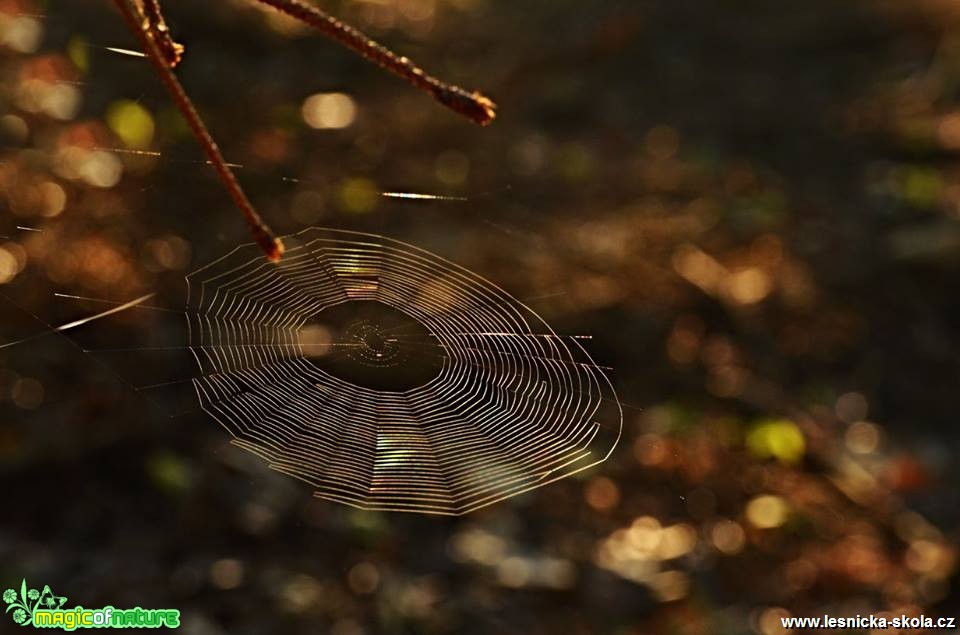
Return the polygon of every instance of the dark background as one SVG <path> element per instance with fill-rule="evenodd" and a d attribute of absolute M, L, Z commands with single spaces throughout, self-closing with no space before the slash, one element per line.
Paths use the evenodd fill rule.
<path fill-rule="evenodd" d="M 624 406 L 624 435 L 610 460 L 587 473 L 457 519 L 357 511 L 312 498 L 309 489 L 232 446 L 221 427 L 172 397 L 133 387 L 191 375 L 188 359 L 145 352 L 87 353 L 82 350 L 181 343 L 182 325 L 164 311 L 132 310 L 73 331 L 0 349 L 0 587 L 48 584 L 74 604 L 180 608 L 186 633 L 780 633 L 779 616 L 903 614 L 960 615 L 956 585 L 957 494 L 960 233 L 960 5 L 948 0 L 811 2 L 386 0 L 321 4 L 439 75 L 495 97 L 500 115 L 488 129 L 468 123 L 339 46 L 249 2 L 167 2 L 167 21 L 188 50 L 179 74 L 260 213 L 282 234 L 317 225 L 383 233 L 455 260 L 525 300 L 560 333 L 593 335 L 587 349 L 610 373 Z M 1 340 L 17 341 L 106 308 L 103 304 L 54 297 L 57 292 L 119 302 L 159 289 L 158 306 L 176 305 L 183 275 L 250 240 L 242 222 L 147 62 L 104 47 L 137 48 L 109 1 L 0 0 L 0 316 Z M 312 94 L 348 94 L 357 115 L 341 129 L 313 129 L 301 109 Z M 424 192 L 468 198 L 423 204 L 383 199 L 382 191 Z"/>

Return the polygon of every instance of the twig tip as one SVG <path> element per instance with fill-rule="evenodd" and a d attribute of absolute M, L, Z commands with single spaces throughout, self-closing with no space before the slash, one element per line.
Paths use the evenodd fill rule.
<path fill-rule="evenodd" d="M 280 238 L 272 238 L 267 246 L 266 253 L 268 259 L 272 262 L 276 263 L 280 261 L 285 251 L 285 246 Z"/>
<path fill-rule="evenodd" d="M 436 99 L 449 108 L 483 126 L 490 124 L 496 116 L 496 103 L 478 91 L 470 92 L 455 86 L 440 85 L 434 92 Z"/>

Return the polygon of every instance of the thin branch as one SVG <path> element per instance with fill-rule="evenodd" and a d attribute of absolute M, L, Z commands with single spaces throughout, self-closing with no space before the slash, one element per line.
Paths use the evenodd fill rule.
<path fill-rule="evenodd" d="M 176 76 L 171 69 L 165 56 L 150 30 L 144 28 L 145 17 L 137 5 L 131 5 L 131 0 L 113 0 L 130 29 L 138 38 L 146 55 L 150 59 L 168 90 L 225 186 L 234 202 L 243 214 L 255 239 L 271 261 L 278 261 L 284 250 L 283 245 L 261 218 L 247 197 L 211 135 Z M 158 4 L 148 2 L 152 8 L 159 10 Z"/>
<path fill-rule="evenodd" d="M 458 113 L 482 125 L 487 125 L 495 118 L 496 106 L 493 101 L 476 91 L 470 92 L 457 86 L 448 84 L 428 74 L 407 58 L 396 54 L 353 27 L 344 23 L 303 0 L 257 0 L 307 24 L 366 58 L 399 76 L 415 87 L 432 95 L 437 101 Z"/>
<path fill-rule="evenodd" d="M 128 26 L 140 41 L 143 50 L 154 66 L 237 207 L 241 210 L 250 227 L 254 238 L 271 260 L 278 261 L 284 250 L 282 242 L 275 236 L 253 207 L 172 69 L 181 61 L 183 46 L 174 41 L 164 20 L 159 0 L 113 0 Z M 313 27 L 368 59 L 399 76 L 415 87 L 429 93 L 440 103 L 482 125 L 489 124 L 495 117 L 496 107 L 493 101 L 478 92 L 469 92 L 457 86 L 448 84 L 428 74 L 405 57 L 399 56 L 359 31 L 301 0 L 257 0 Z"/>

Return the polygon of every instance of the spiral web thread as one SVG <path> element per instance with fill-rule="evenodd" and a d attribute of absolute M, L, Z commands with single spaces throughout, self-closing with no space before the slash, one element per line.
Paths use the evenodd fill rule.
<path fill-rule="evenodd" d="M 192 381 L 203 409 L 226 428 L 235 444 L 262 457 L 274 469 L 310 483 L 318 497 L 361 508 L 453 515 L 463 514 L 586 469 L 608 458 L 619 438 L 623 416 L 611 383 L 575 339 L 557 335 L 530 309 L 482 277 L 426 251 L 377 235 L 313 228 L 284 239 L 290 248 L 280 264 L 267 263 L 252 244 L 241 248 L 187 276 L 189 347 L 202 373 Z M 419 353 L 437 363 L 437 374 L 421 385 L 404 390 L 376 390 L 339 378 L 318 365 L 307 334 L 311 324 L 324 321 L 325 310 L 350 302 L 378 302 L 403 315 L 429 335 L 425 338 L 403 338 L 403 329 L 387 329 L 389 345 L 377 352 L 355 341 L 329 341 L 329 356 L 348 356 L 365 364 L 396 364 L 392 371 L 404 373 L 404 357 L 394 358 L 396 350 Z"/>

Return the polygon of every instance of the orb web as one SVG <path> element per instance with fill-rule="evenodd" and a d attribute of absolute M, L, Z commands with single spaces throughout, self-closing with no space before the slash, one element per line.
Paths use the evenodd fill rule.
<path fill-rule="evenodd" d="M 317 497 L 361 508 L 459 515 L 541 486 L 597 464 L 610 455 L 621 433 L 622 412 L 611 384 L 576 339 L 557 335 L 535 312 L 484 278 L 427 251 L 378 235 L 314 228 L 284 239 L 289 249 L 280 264 L 268 263 L 253 245 L 241 247 L 187 277 L 189 346 L 201 373 L 192 381 L 202 408 L 227 430 L 235 444 L 262 457 L 272 468 L 311 484 Z"/>

